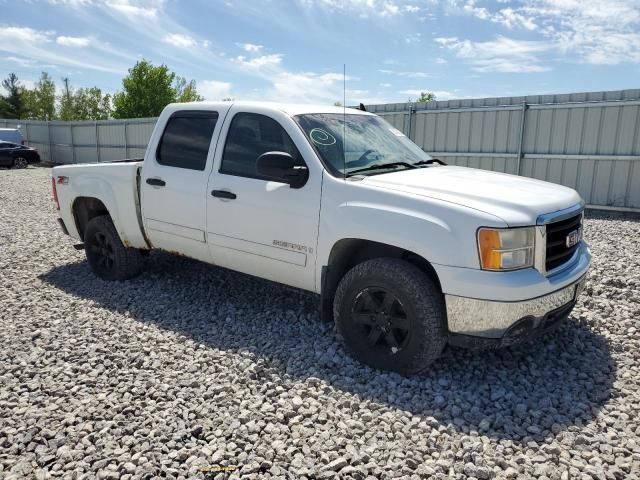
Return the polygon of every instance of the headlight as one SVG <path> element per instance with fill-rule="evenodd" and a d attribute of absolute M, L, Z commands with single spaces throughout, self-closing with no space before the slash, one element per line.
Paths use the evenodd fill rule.
<path fill-rule="evenodd" d="M 481 228 L 478 231 L 478 244 L 481 268 L 487 270 L 513 270 L 532 267 L 534 263 L 534 242 L 535 236 L 534 227 L 503 229 Z"/>

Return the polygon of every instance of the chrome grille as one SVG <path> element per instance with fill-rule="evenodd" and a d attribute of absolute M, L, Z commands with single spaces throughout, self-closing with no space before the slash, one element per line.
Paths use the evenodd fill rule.
<path fill-rule="evenodd" d="M 547 271 L 553 270 L 568 261 L 579 247 L 579 242 L 574 245 L 567 246 L 567 239 L 569 234 L 577 230 L 581 236 L 582 230 L 582 221 L 583 215 L 581 213 L 556 222 L 546 224 L 546 261 L 545 266 Z"/>

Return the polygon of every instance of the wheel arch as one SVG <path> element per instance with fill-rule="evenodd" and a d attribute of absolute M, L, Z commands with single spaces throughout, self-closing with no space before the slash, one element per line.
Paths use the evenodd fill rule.
<path fill-rule="evenodd" d="M 109 211 L 103 202 L 97 198 L 93 197 L 86 197 L 82 196 L 75 199 L 72 206 L 72 212 L 77 231 L 82 241 L 84 241 L 84 235 L 86 227 L 89 221 L 97 216 L 104 215 L 109 215 Z"/>
<path fill-rule="evenodd" d="M 333 300 L 339 282 L 348 271 L 356 265 L 370 259 L 385 257 L 402 259 L 415 266 L 427 275 L 442 293 L 442 288 L 436 271 L 428 260 L 412 251 L 392 245 L 375 241 L 356 238 L 345 238 L 336 242 L 331 249 L 326 265 L 322 267 L 321 292 L 322 315 L 325 320 L 332 320 Z"/>

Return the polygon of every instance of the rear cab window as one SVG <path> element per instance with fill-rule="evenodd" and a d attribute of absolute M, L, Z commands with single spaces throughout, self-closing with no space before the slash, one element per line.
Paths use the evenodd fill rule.
<path fill-rule="evenodd" d="M 167 122 L 156 152 L 156 160 L 160 165 L 195 170 L 204 170 L 205 168 L 212 137 L 218 118 L 218 113 L 213 111 L 186 111 L 173 113 Z"/>

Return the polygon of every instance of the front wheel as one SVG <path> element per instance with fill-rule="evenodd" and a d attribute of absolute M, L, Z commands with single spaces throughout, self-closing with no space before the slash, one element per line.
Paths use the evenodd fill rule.
<path fill-rule="evenodd" d="M 442 294 L 439 289 L 427 275 L 411 264 L 402 260 L 390 258 L 378 258 L 356 265 L 340 281 L 334 300 L 334 316 L 338 330 L 348 349 L 356 359 L 375 368 L 393 371 L 406 375 L 418 373 L 423 370 L 439 356 L 446 345 L 447 337 L 446 316 Z"/>
<path fill-rule="evenodd" d="M 97 276 L 105 280 L 124 280 L 132 278 L 140 273 L 142 266 L 142 256 L 138 250 L 124 246 L 109 215 L 101 215 L 93 218 L 89 221 L 85 230 L 84 241 L 86 257 L 91 268 Z"/>

